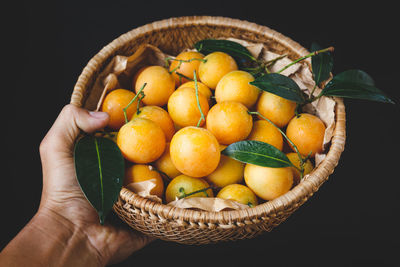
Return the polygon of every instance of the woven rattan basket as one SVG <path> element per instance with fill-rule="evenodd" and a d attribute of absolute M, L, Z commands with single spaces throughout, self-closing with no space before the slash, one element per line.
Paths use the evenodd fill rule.
<path fill-rule="evenodd" d="M 164 240 L 173 241 L 186 244 L 203 244 L 254 237 L 266 231 L 270 231 L 282 222 L 314 194 L 327 179 L 337 165 L 345 144 L 345 109 L 342 99 L 336 98 L 335 118 L 336 126 L 329 150 L 325 159 L 308 177 L 286 194 L 278 198 L 251 208 L 233 211 L 211 212 L 177 208 L 157 203 L 139 196 L 125 188 L 121 190 L 119 199 L 115 205 L 114 210 L 120 218 L 132 227 L 142 232 Z M 99 73 L 115 55 L 130 55 L 137 49 L 140 44 L 149 43 L 158 47 L 163 51 L 176 56 L 183 48 L 192 47 L 196 41 L 207 38 L 230 37 L 262 43 L 271 51 L 281 54 L 288 54 L 290 59 L 295 59 L 308 53 L 302 46 L 285 36 L 267 27 L 240 20 L 221 17 L 197 16 L 166 19 L 142 26 L 122 35 L 106 46 L 90 60 L 77 81 L 71 99 L 71 104 L 86 107 L 85 102 Z"/>

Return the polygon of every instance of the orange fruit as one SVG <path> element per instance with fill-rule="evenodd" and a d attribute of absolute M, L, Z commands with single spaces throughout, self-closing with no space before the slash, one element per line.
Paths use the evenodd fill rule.
<path fill-rule="evenodd" d="M 126 167 L 125 174 L 124 185 L 129 185 L 130 183 L 134 183 L 141 182 L 149 180 L 154 179 L 155 186 L 150 192 L 151 195 L 155 195 L 161 198 L 163 197 L 164 189 L 164 183 L 162 179 L 160 174 L 150 165 L 135 164 L 127 168 Z"/>
<path fill-rule="evenodd" d="M 253 125 L 253 121 L 251 115 L 248 114 L 248 110 L 242 103 L 236 102 L 228 101 L 215 104 L 208 113 L 206 121 L 206 126 L 209 131 L 215 135 L 220 144 L 228 145 L 232 143 L 246 139 L 250 133 Z"/>
<path fill-rule="evenodd" d="M 124 89 L 117 89 L 108 93 L 105 97 L 101 106 L 100 110 L 109 114 L 109 118 L 108 127 L 114 130 L 119 130 L 121 126 L 125 125 L 125 118 L 123 110 L 130 102 L 135 96 L 134 92 Z M 126 111 L 127 115 L 127 118 L 129 121 L 137 109 L 137 100 L 135 100 L 128 108 Z"/>
<path fill-rule="evenodd" d="M 208 188 L 209 184 L 204 180 L 199 178 L 195 178 L 185 175 L 179 175 L 172 180 L 168 185 L 165 194 L 167 203 L 182 198 L 191 193 Z M 214 197 L 213 192 L 211 188 L 185 197 L 187 198 L 196 197 Z"/>
<path fill-rule="evenodd" d="M 251 207 L 258 205 L 258 201 L 257 197 L 251 189 L 244 185 L 240 184 L 230 184 L 221 189 L 218 193 L 216 197 L 224 199 L 231 200 L 238 202 L 245 205 L 249 205 Z"/>
<path fill-rule="evenodd" d="M 218 141 L 211 132 L 203 128 L 189 126 L 181 129 L 173 137 L 170 146 L 170 154 L 173 163 L 180 172 L 189 176 L 196 177 L 203 177 L 208 175 L 216 169 L 220 160 L 220 151 Z"/>
<path fill-rule="evenodd" d="M 272 200 L 288 192 L 291 188 L 293 184 L 293 175 L 292 171 L 289 167 L 281 168 L 276 168 L 264 167 L 250 164 L 246 164 L 244 172 L 244 176 L 246 185 L 259 197 L 265 200 Z"/>
<path fill-rule="evenodd" d="M 297 104 L 294 102 L 283 98 L 274 94 L 264 91 L 263 91 L 258 101 L 256 109 L 260 114 L 264 116 L 270 120 L 276 125 L 281 128 L 287 125 L 292 118 L 294 117 Z"/>
<path fill-rule="evenodd" d="M 210 89 L 205 85 L 202 83 L 198 81 L 197 83 L 198 87 L 198 92 L 199 92 L 204 95 L 207 99 L 209 104 L 210 104 L 211 100 L 212 93 Z M 188 87 L 194 89 L 195 91 L 195 83 L 194 81 L 191 81 L 187 82 L 178 87 L 177 90 L 184 87 Z"/>
<path fill-rule="evenodd" d="M 289 158 L 290 162 L 298 168 L 300 168 L 301 163 L 297 153 L 293 152 L 289 153 L 288 153 L 285 155 Z M 309 160 L 307 160 L 304 164 L 304 175 L 310 174 L 313 169 L 314 168 L 312 162 Z M 300 181 L 300 171 L 293 167 L 289 167 L 292 169 L 294 180 L 294 184 L 298 184 Z"/>
<path fill-rule="evenodd" d="M 140 114 L 137 114 L 137 111 L 133 116 L 133 118 L 139 117 L 141 118 L 145 118 L 151 120 L 159 125 L 163 131 L 165 135 L 166 139 L 166 141 L 170 141 L 175 132 L 175 129 L 174 124 L 168 112 L 162 108 L 158 106 L 145 106 L 139 109 Z"/>
<path fill-rule="evenodd" d="M 201 117 L 201 114 L 197 102 L 196 93 L 194 89 L 186 87 L 176 90 L 171 96 L 168 101 L 168 112 L 175 124 L 181 127 L 190 126 L 196 126 Z M 201 109 L 204 115 L 207 116 L 209 105 L 206 97 L 202 93 L 198 92 L 198 97 Z M 202 119 L 200 126 L 206 122 Z"/>
<path fill-rule="evenodd" d="M 316 153 L 319 153 L 323 151 L 323 142 L 326 128 L 322 120 L 315 116 L 307 113 L 301 113 L 298 117 L 294 117 L 289 123 L 286 130 L 286 134 L 289 139 L 295 144 L 299 151 L 303 156 L 307 156 L 311 152 L 310 157 L 314 157 Z"/>
<path fill-rule="evenodd" d="M 222 77 L 226 74 L 230 72 L 239 69 L 234 59 L 229 55 L 223 52 L 213 52 L 204 57 L 206 61 L 200 63 L 199 68 L 199 78 L 201 82 L 211 89 L 215 89 L 218 83 Z"/>
<path fill-rule="evenodd" d="M 283 138 L 281 133 L 277 128 L 267 121 L 265 120 L 258 120 L 253 123 L 253 127 L 251 132 L 248 138 L 248 140 L 255 140 L 264 142 L 269 144 L 273 146 L 282 151 L 283 145 Z"/>
<path fill-rule="evenodd" d="M 164 151 L 166 143 L 165 135 L 161 127 L 151 120 L 143 118 L 135 118 L 121 127 L 117 137 L 117 144 L 125 158 L 130 161 L 136 163 L 147 163 L 155 161 L 161 156 Z"/>
<path fill-rule="evenodd" d="M 178 59 L 174 60 L 173 59 L 170 65 L 169 71 L 172 72 L 172 76 L 174 77 L 175 81 L 175 83 L 177 87 L 184 83 L 188 82 L 189 80 L 183 77 L 179 76 L 176 72 L 177 72 L 193 80 L 194 76 L 194 71 L 196 71 L 196 75 L 198 75 L 198 71 L 201 60 L 194 60 L 191 59 L 203 59 L 204 55 L 198 52 L 194 51 L 188 51 L 186 52 L 182 52 L 174 59 Z M 189 62 L 184 62 L 180 64 L 178 60 L 191 60 L 193 61 Z M 171 71 L 176 70 L 173 72 Z"/>
<path fill-rule="evenodd" d="M 256 102 L 258 98 L 260 91 L 257 87 L 250 84 L 250 82 L 254 81 L 254 77 L 249 73 L 241 70 L 232 71 L 223 76 L 216 86 L 215 92 L 215 96 L 217 103 L 228 101 L 235 101 L 244 104 L 247 108 L 251 108 Z"/>
<path fill-rule="evenodd" d="M 150 66 L 141 71 L 141 72 L 138 76 L 136 82 L 133 87 L 134 87 L 137 94 L 144 84 L 146 84 L 143 90 L 145 96 L 142 100 L 143 104 L 150 105 L 162 106 L 167 103 L 170 96 L 175 90 L 175 80 L 165 67 L 158 66 Z"/>
<path fill-rule="evenodd" d="M 164 152 L 160 158 L 154 163 L 156 168 L 164 173 L 168 176 L 168 178 L 172 179 L 181 174 L 181 173 L 175 166 L 172 161 L 170 154 L 170 144 L 168 143 L 167 142 Z"/>

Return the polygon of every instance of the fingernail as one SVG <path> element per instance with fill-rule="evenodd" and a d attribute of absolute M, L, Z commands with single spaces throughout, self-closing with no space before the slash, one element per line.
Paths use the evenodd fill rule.
<path fill-rule="evenodd" d="M 93 117 L 97 119 L 104 119 L 108 117 L 108 114 L 105 112 L 100 112 L 90 111 L 89 114 Z"/>

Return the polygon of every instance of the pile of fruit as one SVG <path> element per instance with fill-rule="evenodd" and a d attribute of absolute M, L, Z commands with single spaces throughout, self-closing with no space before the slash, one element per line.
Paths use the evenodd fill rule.
<path fill-rule="evenodd" d="M 183 51 L 175 58 L 167 58 L 168 66 L 145 66 L 138 70 L 132 78 L 132 90 L 124 89 L 116 89 L 107 93 L 101 106 L 101 111 L 107 112 L 110 117 L 108 130 L 115 133 L 115 140 L 127 163 L 125 173 L 125 185 L 152 179 L 156 182 L 150 194 L 160 197 L 165 204 L 178 199 L 194 197 L 214 197 L 232 200 L 252 207 L 261 202 L 271 200 L 284 194 L 299 182 L 302 177 L 313 170 L 312 158 L 323 150 L 323 141 L 326 127 L 320 118 L 311 114 L 298 112 L 297 103 L 261 89 L 250 83 L 256 79 L 253 74 L 238 67 L 239 63 L 230 55 L 221 51 L 215 51 L 206 55 L 196 51 Z M 228 153 L 231 146 L 247 140 L 263 142 L 286 154 L 292 165 L 291 167 L 268 167 L 242 162 Z"/>

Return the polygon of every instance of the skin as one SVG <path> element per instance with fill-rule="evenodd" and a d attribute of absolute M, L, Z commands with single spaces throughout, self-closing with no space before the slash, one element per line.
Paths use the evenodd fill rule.
<path fill-rule="evenodd" d="M 263 91 L 257 103 L 256 109 L 259 113 L 272 121 L 276 125 L 281 128 L 286 126 L 289 122 L 295 115 L 296 103 L 271 93 Z"/>
<path fill-rule="evenodd" d="M 210 131 L 199 127 L 189 127 L 191 126 L 180 129 L 174 136 L 171 141 L 170 148 L 170 154 L 173 163 L 180 172 L 192 177 L 203 177 L 208 175 L 216 169 L 220 160 L 220 151 L 218 141 Z"/>
<path fill-rule="evenodd" d="M 168 185 L 166 191 L 166 199 L 167 203 L 173 201 L 182 196 L 182 194 L 179 189 L 182 188 L 186 194 L 207 188 L 210 186 L 205 180 L 199 178 L 195 178 L 185 175 L 179 175 L 172 180 Z M 214 197 L 212 189 L 209 189 L 204 192 L 200 192 L 186 197 L 188 198 L 195 197 Z"/>
<path fill-rule="evenodd" d="M 295 144 L 299 151 L 303 156 L 307 156 L 311 152 L 310 157 L 314 157 L 316 153 L 319 153 L 323 151 L 323 141 L 326 128 L 322 120 L 315 116 L 307 113 L 303 113 L 298 117 L 294 117 L 288 125 L 286 130 L 286 134 L 291 141 Z"/>
<path fill-rule="evenodd" d="M 123 110 L 130 102 L 135 96 L 134 92 L 124 89 L 117 89 L 108 93 L 105 98 L 101 106 L 101 111 L 108 113 L 110 118 L 107 126 L 114 130 L 119 130 L 125 123 L 125 118 Z M 137 99 L 129 107 L 126 111 L 128 120 L 132 118 L 133 114 L 137 111 Z"/>
<path fill-rule="evenodd" d="M 221 189 L 218 193 L 217 196 L 219 198 L 231 200 L 241 203 L 245 205 L 249 205 L 251 207 L 258 205 L 258 201 L 257 197 L 251 189 L 244 185 L 240 184 L 230 184 Z"/>
<path fill-rule="evenodd" d="M 0 253 L 0 266 L 102 266 L 119 262 L 126 258 L 133 252 L 145 246 L 151 239 L 131 229 L 114 226 L 106 221 L 105 225 L 101 226 L 96 212 L 83 195 L 76 179 L 73 156 L 74 143 L 81 131 L 90 133 L 105 127 L 108 122 L 109 117 L 106 113 L 100 112 L 90 113 L 86 110 L 71 105 L 67 105 L 61 112 L 51 128 L 41 143 L 39 149 L 42 163 L 43 175 L 43 187 L 41 201 L 38 211 L 32 219 Z"/>
<path fill-rule="evenodd" d="M 239 141 L 246 139 L 250 133 L 253 125 L 253 121 L 251 115 L 248 114 L 248 110 L 242 103 L 236 102 L 228 101 L 230 102 L 223 102 L 215 104 L 210 110 L 207 116 L 206 123 L 207 129 L 213 133 L 219 142 L 221 144 L 228 145 L 233 143 Z"/>
<path fill-rule="evenodd" d="M 175 166 L 172 161 L 170 154 L 170 143 L 167 143 L 163 154 L 162 155 L 154 164 L 157 169 L 161 171 L 167 175 L 169 179 L 172 179 L 181 174 L 181 173 Z"/>
<path fill-rule="evenodd" d="M 134 163 L 149 163 L 155 161 L 161 156 L 165 149 L 166 139 L 161 127 L 151 120 L 143 118 L 135 118 L 123 126 L 120 130 L 117 137 L 117 144 L 125 158 Z"/>
<path fill-rule="evenodd" d="M 171 71 L 175 70 L 172 74 L 175 80 L 176 87 L 178 87 L 182 84 L 188 82 L 189 80 L 176 74 L 176 72 L 178 72 L 189 78 L 193 80 L 194 76 L 194 71 L 198 72 L 199 66 L 201 61 L 199 60 L 194 60 L 190 62 L 183 62 L 177 70 L 178 64 L 179 66 L 179 61 L 173 60 L 170 65 L 169 71 L 172 72 Z M 204 55 L 198 52 L 194 51 L 186 51 L 188 52 L 183 52 L 179 54 L 176 58 L 176 59 L 183 60 L 188 60 L 196 58 L 199 59 L 203 59 Z"/>
<path fill-rule="evenodd" d="M 285 155 L 289 158 L 290 162 L 298 168 L 300 168 L 300 160 L 297 153 L 293 152 L 289 153 L 288 153 Z M 309 160 L 307 160 L 304 165 L 304 175 L 310 174 L 313 169 L 314 168 L 312 162 Z M 289 167 L 292 169 L 294 180 L 294 184 L 297 185 L 300 181 L 300 171 L 293 167 Z"/>
<path fill-rule="evenodd" d="M 155 195 L 161 198 L 163 197 L 164 189 L 164 184 L 163 180 L 161 176 L 151 165 L 136 164 L 126 168 L 125 173 L 124 185 L 126 186 L 130 184 L 130 183 L 134 183 L 141 182 L 149 180 L 154 179 L 155 186 L 150 192 L 151 195 Z"/>
<path fill-rule="evenodd" d="M 198 87 L 198 91 L 206 97 L 208 101 L 208 102 L 210 106 L 212 93 L 211 91 L 207 86 L 202 83 L 198 81 L 197 83 Z M 187 82 L 178 87 L 177 90 L 184 87 L 188 87 L 194 89 L 195 89 L 195 83 L 194 81 L 191 81 Z"/>
<path fill-rule="evenodd" d="M 293 184 L 293 174 L 291 169 L 287 167 L 285 168 L 272 168 L 259 166 L 250 164 L 246 164 L 244 172 L 244 176 L 246 185 L 259 197 L 265 200 L 272 200 L 288 192 L 291 188 Z"/>
<path fill-rule="evenodd" d="M 283 145 L 283 139 L 282 135 L 277 128 L 267 121 L 263 120 L 259 120 L 255 122 L 254 122 L 252 130 L 248 138 L 248 140 L 252 140 L 261 141 L 269 144 L 272 145 L 278 149 L 282 151 Z"/>
<path fill-rule="evenodd" d="M 154 122 L 160 126 L 164 133 L 167 141 L 169 142 L 172 138 L 172 137 L 175 133 L 175 129 L 173 121 L 170 116 L 168 112 L 162 108 L 158 106 L 145 106 L 141 108 L 140 107 L 140 112 L 139 114 L 135 113 L 132 118 L 145 118 L 150 120 Z"/>
<path fill-rule="evenodd" d="M 234 71 L 238 69 L 238 67 L 234 59 L 229 55 L 223 52 L 214 52 L 209 54 L 204 58 L 207 62 L 201 62 L 199 66 L 199 77 L 201 82 L 211 89 L 215 89 L 218 83 L 223 76 L 229 72 Z"/>
<path fill-rule="evenodd" d="M 177 90 L 172 94 L 168 101 L 168 112 L 175 124 L 180 127 L 193 126 L 197 126 L 199 119 L 200 121 L 201 115 L 197 103 L 196 94 L 194 89 L 186 87 Z M 209 105 L 207 99 L 204 95 L 199 92 L 198 95 L 200 106 L 204 116 L 207 116 L 209 108 Z M 200 124 L 201 127 L 205 123 L 203 119 Z"/>
<path fill-rule="evenodd" d="M 248 83 L 254 81 L 254 77 L 250 73 L 243 71 L 238 70 L 230 72 L 223 76 L 216 86 L 215 92 L 215 96 L 217 103 L 228 101 L 235 101 L 244 104 L 247 108 L 251 108 L 256 102 L 258 98 L 260 91 L 258 88 Z"/>
<path fill-rule="evenodd" d="M 140 90 L 144 83 L 147 83 L 143 91 L 145 96 L 142 100 L 143 104 L 150 105 L 163 106 L 167 103 L 169 98 L 175 89 L 175 81 L 171 74 L 164 67 L 158 66 L 149 66 L 142 71 L 138 76 L 136 82 L 134 86 L 136 94 Z"/>

